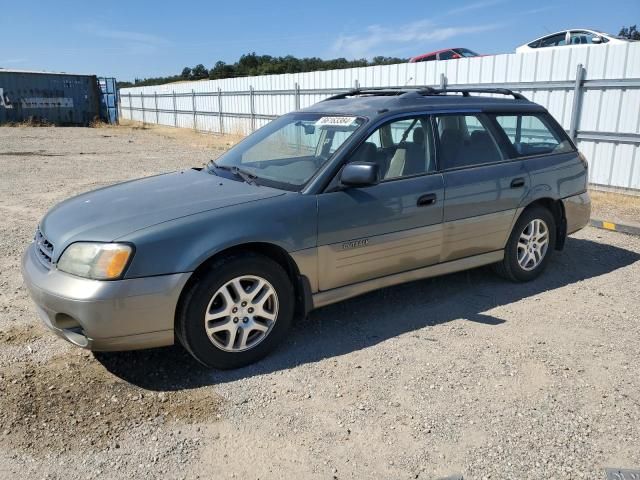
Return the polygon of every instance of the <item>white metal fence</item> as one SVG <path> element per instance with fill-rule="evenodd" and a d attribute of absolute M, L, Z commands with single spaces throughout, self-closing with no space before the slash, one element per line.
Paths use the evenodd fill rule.
<path fill-rule="evenodd" d="M 640 42 L 618 45 L 574 46 L 521 54 L 510 54 L 434 62 L 367 67 L 339 70 L 176 83 L 155 86 L 120 89 L 121 118 L 217 133 L 247 134 L 276 117 L 296 109 L 307 107 L 333 94 L 356 87 L 428 86 L 509 88 L 546 107 L 578 143 L 590 162 L 590 180 L 593 186 L 640 194 Z"/>

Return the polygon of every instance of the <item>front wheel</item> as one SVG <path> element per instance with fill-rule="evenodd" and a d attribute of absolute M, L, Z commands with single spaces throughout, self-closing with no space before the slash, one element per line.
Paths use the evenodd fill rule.
<path fill-rule="evenodd" d="M 176 334 L 182 345 L 200 362 L 208 366 L 222 369 L 235 368 L 252 363 L 266 355 L 282 340 L 292 323 L 294 308 L 294 294 L 292 285 L 287 274 L 279 264 L 261 255 L 249 253 L 240 256 L 229 256 L 216 261 L 192 283 L 180 305 L 177 317 Z"/>
<path fill-rule="evenodd" d="M 497 273 L 511 281 L 520 282 L 533 280 L 543 272 L 549 262 L 556 240 L 556 228 L 554 216 L 545 208 L 536 206 L 525 210 L 517 221 L 507 242 L 504 259 L 495 266 Z"/>

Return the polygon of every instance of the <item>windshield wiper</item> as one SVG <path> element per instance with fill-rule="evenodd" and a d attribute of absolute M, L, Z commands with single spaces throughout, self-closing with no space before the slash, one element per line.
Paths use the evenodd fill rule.
<path fill-rule="evenodd" d="M 235 174 L 241 178 L 247 183 L 253 185 L 257 185 L 256 181 L 254 180 L 258 177 L 256 175 L 242 169 L 236 166 L 232 167 L 230 167 L 231 171 Z"/>
<path fill-rule="evenodd" d="M 215 168 L 227 171 L 229 171 L 239 177 L 245 182 L 252 185 L 258 185 L 255 180 L 257 177 L 256 175 L 251 173 L 236 166 L 218 165 L 213 159 L 208 163 Z"/>

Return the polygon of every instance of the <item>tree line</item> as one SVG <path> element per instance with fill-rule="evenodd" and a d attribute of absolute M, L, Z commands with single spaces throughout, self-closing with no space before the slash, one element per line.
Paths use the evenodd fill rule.
<path fill-rule="evenodd" d="M 283 56 L 259 55 L 253 52 L 241 56 L 239 60 L 232 64 L 228 64 L 222 61 L 217 61 L 212 68 L 208 69 L 202 64 L 191 67 L 184 67 L 180 74 L 163 77 L 156 77 L 141 79 L 136 78 L 133 82 L 125 81 L 118 81 L 118 88 L 154 85 L 183 81 L 209 79 L 213 80 L 228 78 L 276 74 L 293 73 L 350 68 L 377 65 L 387 65 L 407 62 L 408 59 L 395 57 L 377 56 L 371 60 L 363 59 L 348 60 L 344 58 L 338 58 L 326 60 L 316 57 L 310 57 L 298 58 L 291 55 Z M 621 29 L 618 36 L 632 40 L 640 40 L 640 32 L 635 24 Z"/>
<path fill-rule="evenodd" d="M 620 31 L 618 35 L 618 36 L 631 40 L 640 40 L 640 32 L 637 27 L 637 25 L 633 25 L 629 27 L 623 27 Z"/>
<path fill-rule="evenodd" d="M 409 59 L 394 57 L 376 56 L 372 60 L 362 59 L 348 60 L 344 58 L 339 58 L 326 60 L 316 57 L 309 57 L 299 58 L 289 55 L 282 57 L 278 57 L 267 55 L 258 55 L 254 52 L 241 56 L 237 62 L 230 64 L 218 60 L 212 68 L 208 69 L 202 64 L 191 67 L 184 67 L 181 73 L 173 76 L 136 79 L 132 82 L 123 81 L 117 83 L 120 88 L 139 86 L 155 85 L 179 81 L 211 79 L 211 80 L 240 77 L 276 74 L 293 73 L 350 68 L 377 65 L 387 65 L 407 62 Z"/>

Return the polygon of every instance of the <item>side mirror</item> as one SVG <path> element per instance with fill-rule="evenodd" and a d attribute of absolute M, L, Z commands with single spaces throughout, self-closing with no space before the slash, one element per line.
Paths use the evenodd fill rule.
<path fill-rule="evenodd" d="M 592 43 L 594 44 L 598 44 L 602 43 L 602 38 L 598 36 L 593 36 L 591 40 Z"/>
<path fill-rule="evenodd" d="M 379 167 L 377 163 L 363 162 L 355 162 L 346 165 L 341 172 L 340 181 L 344 186 L 361 187 L 374 185 L 378 183 L 378 179 Z"/>

